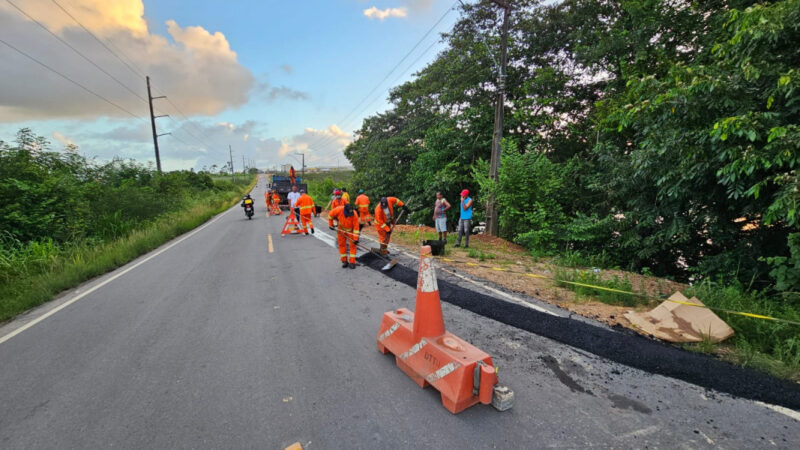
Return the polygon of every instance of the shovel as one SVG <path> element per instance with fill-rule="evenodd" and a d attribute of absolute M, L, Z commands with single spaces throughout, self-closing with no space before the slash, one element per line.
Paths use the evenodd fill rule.
<path fill-rule="evenodd" d="M 365 251 L 368 251 L 372 253 L 382 259 L 389 262 L 381 268 L 381 271 L 388 271 L 395 267 L 399 262 L 398 258 L 394 258 L 390 260 L 383 255 L 377 252 L 370 248 L 365 247 L 360 244 L 356 244 L 357 247 Z M 389 232 L 393 231 L 394 227 L 401 217 L 405 211 L 401 211 L 395 220 Z"/>
<path fill-rule="evenodd" d="M 383 267 L 382 266 L 381 271 L 388 271 L 392 269 L 399 262 L 397 258 L 393 258 L 392 260 Z M 392 232 L 395 226 L 405 211 L 406 210 L 402 210 L 395 220 L 394 219 L 393 224 L 390 230 L 390 234 Z"/>
<path fill-rule="evenodd" d="M 394 259 L 390 260 L 384 256 L 370 248 L 368 248 L 360 244 L 354 244 L 359 248 L 365 251 L 369 252 L 382 259 L 389 262 L 381 268 L 381 271 L 386 271 L 390 270 L 398 263 L 398 259 Z"/>

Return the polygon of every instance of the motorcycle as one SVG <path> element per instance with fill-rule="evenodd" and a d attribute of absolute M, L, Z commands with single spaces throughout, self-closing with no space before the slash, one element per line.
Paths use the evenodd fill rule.
<path fill-rule="evenodd" d="M 253 205 L 245 205 L 244 207 L 245 213 L 249 221 L 250 220 L 251 220 L 254 214 L 254 210 Z"/>

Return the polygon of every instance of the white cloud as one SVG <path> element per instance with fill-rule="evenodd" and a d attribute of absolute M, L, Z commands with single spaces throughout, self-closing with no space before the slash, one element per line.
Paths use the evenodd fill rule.
<path fill-rule="evenodd" d="M 398 8 L 388 8 L 381 10 L 374 6 L 370 7 L 370 8 L 363 10 L 363 14 L 370 19 L 376 19 L 382 21 L 386 19 L 391 17 L 400 18 L 407 18 L 408 8 L 404 7 Z"/>
<path fill-rule="evenodd" d="M 130 65 L 150 77 L 158 91 L 152 95 L 165 94 L 188 115 L 214 115 L 228 108 L 236 108 L 247 102 L 255 83 L 254 75 L 238 62 L 237 55 L 222 32 L 212 33 L 199 26 L 181 26 L 173 20 L 166 21 L 169 38 L 151 32 L 144 17 L 143 0 L 74 0 L 60 3 L 77 19 L 124 59 L 130 58 Z M 0 1 L 0 28 L 9 43 L 138 116 L 146 117 L 148 113 L 144 80 L 126 68 L 124 64 L 96 41 L 68 16 L 47 0 L 19 0 L 14 3 L 138 94 L 138 98 L 97 69 L 7 3 Z M 66 118 L 129 117 L 126 113 L 88 93 L 0 43 L 0 122 L 14 122 L 39 119 Z M 166 111 L 172 108 L 157 99 L 156 106 Z"/>
<path fill-rule="evenodd" d="M 286 157 L 297 152 L 305 153 L 306 165 L 320 166 L 327 165 L 335 165 L 337 157 L 342 158 L 342 152 L 347 145 L 352 141 L 352 136 L 344 132 L 335 124 L 323 129 L 316 129 L 309 127 L 304 129 L 303 133 L 291 137 L 283 140 L 279 152 L 279 156 Z"/>

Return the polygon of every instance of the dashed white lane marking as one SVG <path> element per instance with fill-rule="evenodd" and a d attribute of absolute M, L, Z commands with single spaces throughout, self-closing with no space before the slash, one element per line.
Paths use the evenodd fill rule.
<path fill-rule="evenodd" d="M 85 291 L 79 293 L 74 297 L 24 325 L 5 335 L 0 338 L 0 344 L 2 344 L 28 329 L 43 321 L 58 312 L 104 286 L 170 249 L 196 234 L 216 221 L 220 218 L 234 209 L 232 208 L 218 215 L 203 225 L 197 228 L 163 248 L 152 253 L 136 263 L 126 268 L 95 285 Z"/>

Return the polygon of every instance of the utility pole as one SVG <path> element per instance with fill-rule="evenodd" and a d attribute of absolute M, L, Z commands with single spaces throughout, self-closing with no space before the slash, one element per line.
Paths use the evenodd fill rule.
<path fill-rule="evenodd" d="M 232 182 L 235 183 L 235 179 L 233 162 L 232 153 L 232 149 L 230 145 L 229 146 L 230 166 L 231 173 L 232 177 Z"/>
<path fill-rule="evenodd" d="M 496 4 L 503 8 L 503 20 L 501 32 L 501 41 L 500 72 L 498 75 L 494 128 L 491 157 L 490 162 L 490 178 L 496 182 L 499 180 L 499 170 L 501 159 L 501 147 L 503 135 L 503 128 L 505 93 L 506 72 L 507 58 L 507 48 L 509 28 L 509 19 L 511 11 L 511 0 L 491 0 Z M 499 232 L 498 213 L 495 202 L 495 198 L 493 193 L 487 201 L 486 212 L 486 232 L 492 236 L 497 236 Z"/>
<path fill-rule="evenodd" d="M 301 177 L 304 177 L 304 171 L 305 167 L 304 158 L 304 153 L 298 152 L 294 152 L 302 156 L 301 167 Z"/>
<path fill-rule="evenodd" d="M 154 116 L 153 101 L 155 99 L 167 98 L 164 96 L 153 97 L 151 94 L 150 77 L 146 76 L 150 115 L 152 132 L 154 144 L 156 163 L 158 172 L 161 173 L 162 171 L 158 143 L 158 137 L 161 136 L 170 134 L 172 133 L 157 134 L 155 119 L 161 117 L 166 117 L 169 115 L 162 115 Z"/>
<path fill-rule="evenodd" d="M 247 166 L 245 162 L 245 157 L 246 156 L 242 155 L 243 167 L 243 173 L 246 173 L 247 169 Z"/>

